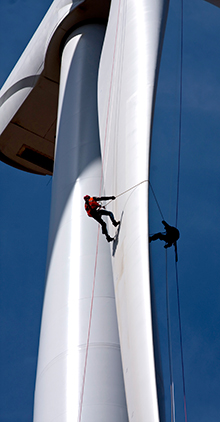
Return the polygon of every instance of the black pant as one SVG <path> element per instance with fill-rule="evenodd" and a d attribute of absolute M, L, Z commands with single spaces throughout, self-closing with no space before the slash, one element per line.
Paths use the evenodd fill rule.
<path fill-rule="evenodd" d="M 114 226 L 118 225 L 117 224 L 117 223 L 112 212 L 101 209 L 101 210 L 92 211 L 92 216 L 97 222 L 101 224 L 102 228 L 102 232 L 104 235 L 108 235 L 107 229 L 107 225 L 106 224 L 102 219 L 102 215 L 106 215 L 109 216 Z"/>

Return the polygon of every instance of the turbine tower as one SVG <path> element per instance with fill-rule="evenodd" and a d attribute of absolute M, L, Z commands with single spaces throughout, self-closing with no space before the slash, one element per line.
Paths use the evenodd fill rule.
<path fill-rule="evenodd" d="M 153 110 L 160 56 L 169 0 L 55 0 L 0 92 L 0 160 L 22 170 L 41 175 L 53 175 L 53 180 L 46 281 L 35 392 L 34 422 L 113 422 L 164 422 L 161 376 L 159 362 L 159 348 L 155 335 L 154 310 L 150 281 L 148 252 L 148 181 L 150 140 Z M 118 230 L 109 227 L 109 233 L 115 237 L 112 245 L 107 243 L 95 221 L 86 216 L 83 198 L 85 194 L 98 196 L 115 195 L 117 200 L 108 205 L 120 222 Z"/>

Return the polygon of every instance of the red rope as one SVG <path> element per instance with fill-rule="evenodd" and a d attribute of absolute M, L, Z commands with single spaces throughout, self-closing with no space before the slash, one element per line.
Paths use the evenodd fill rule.
<path fill-rule="evenodd" d="M 86 349 L 84 369 L 83 376 L 82 388 L 80 400 L 79 412 L 78 421 L 81 422 L 83 402 L 85 385 L 86 374 L 88 357 L 89 345 L 91 329 L 92 317 L 94 298 L 95 286 L 97 267 L 98 254 L 99 240 L 100 230 L 100 226 L 98 226 L 97 240 L 96 247 L 95 261 L 94 270 L 93 283 L 91 300 L 89 320 L 88 333 L 87 338 Z M 110 83 L 108 103 L 107 111 L 107 115 L 105 129 L 104 144 L 102 164 L 101 178 L 100 182 L 99 197 L 101 194 L 103 178 L 103 166 L 105 154 L 107 138 L 107 133 L 109 118 L 110 103 L 112 88 L 114 68 L 115 61 L 116 47 L 117 40 L 118 36 L 119 18 L 119 14 L 120 10 L 121 0 L 119 2 L 117 21 L 115 40 L 113 56 L 113 62 L 112 66 Z"/>
<path fill-rule="evenodd" d="M 96 247 L 95 263 L 94 270 L 93 282 L 92 293 L 90 309 L 89 322 L 89 323 L 86 348 L 85 361 L 84 369 L 83 378 L 82 388 L 80 401 L 79 418 L 78 417 L 79 422 L 81 421 L 82 409 L 83 404 L 83 400 L 85 384 L 86 373 L 88 356 L 89 345 L 91 329 L 92 316 L 93 308 L 94 297 L 95 285 L 96 276 L 97 264 L 98 250 L 99 242 L 100 226 L 98 226 L 97 242 Z"/>

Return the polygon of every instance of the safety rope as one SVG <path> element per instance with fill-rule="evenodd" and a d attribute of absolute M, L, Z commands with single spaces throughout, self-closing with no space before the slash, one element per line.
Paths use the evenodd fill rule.
<path fill-rule="evenodd" d="M 179 0 L 181 1 L 181 20 L 180 63 L 180 81 L 179 104 L 179 115 L 178 138 L 178 152 L 177 175 L 176 205 L 176 211 L 175 226 L 178 227 L 179 205 L 180 183 L 180 174 L 181 154 L 182 132 L 182 115 L 183 93 L 183 0 Z M 170 314 L 168 277 L 167 260 L 167 249 L 166 252 L 166 298 L 167 320 L 168 341 L 169 361 L 170 383 L 171 409 L 171 422 L 175 422 L 175 409 L 174 386 L 173 376 L 172 353 L 171 328 L 170 323 Z M 185 379 L 185 374 L 184 361 L 183 350 L 182 327 L 180 305 L 179 279 L 178 274 L 178 265 L 175 259 L 175 272 L 177 295 L 178 319 L 179 328 L 180 344 L 181 365 L 182 375 L 183 390 L 184 412 L 185 422 L 187 422 L 186 392 Z M 159 210 L 161 215 L 164 221 L 164 218 L 155 194 L 151 185 L 149 181 L 150 186 Z"/>
<path fill-rule="evenodd" d="M 140 185 L 146 182 L 150 182 L 147 180 L 148 179 L 144 180 L 135 185 L 128 189 L 115 196 L 115 198 L 117 198 L 134 189 Z M 111 200 L 107 202 L 105 206 L 108 206 L 113 200 L 112 198 Z"/>
<path fill-rule="evenodd" d="M 85 384 L 86 373 L 88 357 L 89 343 L 90 339 L 91 327 L 92 317 L 94 298 L 95 285 L 96 277 L 97 264 L 98 252 L 99 240 L 100 230 L 100 226 L 98 226 L 98 230 L 96 248 L 95 259 L 94 272 L 92 288 L 91 302 L 90 309 L 89 321 L 87 339 L 86 346 L 85 361 L 83 375 L 82 388 L 81 392 L 79 410 L 79 414 L 78 421 L 81 422 L 82 409 Z M 148 182 L 153 194 L 155 201 L 157 205 L 162 218 L 163 220 L 164 218 L 160 206 L 155 193 L 151 184 L 149 180 L 147 179 L 146 179 L 126 190 L 117 195 L 115 198 L 117 198 L 132 190 L 136 188 L 140 185 L 144 183 Z M 100 188 L 99 195 L 101 195 L 101 189 L 103 176 L 103 172 L 102 172 L 100 184 Z M 111 200 L 105 205 L 107 206 L 113 200 Z M 172 422 L 176 422 L 173 419 Z"/>
<path fill-rule="evenodd" d="M 90 339 L 91 327 L 93 308 L 94 298 L 95 286 L 97 266 L 98 254 L 99 239 L 100 231 L 100 226 L 98 226 L 97 240 L 95 258 L 94 273 L 92 291 L 90 309 L 89 321 L 87 338 L 86 347 L 85 361 L 84 366 L 82 386 L 80 398 L 78 418 L 78 422 L 81 422 L 83 402 L 85 385 L 86 374 L 88 358 L 89 345 Z M 111 96 L 112 92 L 113 77 L 115 61 L 116 47 L 118 37 L 119 19 L 121 4 L 121 0 L 119 0 L 118 11 L 115 39 L 113 56 L 110 82 L 108 102 L 106 121 L 105 128 L 104 143 L 103 154 L 101 174 L 100 183 L 99 196 L 101 196 L 102 187 L 103 181 L 103 169 L 104 165 L 105 155 L 107 136 L 109 117 L 110 105 Z"/>
<path fill-rule="evenodd" d="M 183 93 L 183 0 L 179 0 L 181 1 L 181 29 L 180 52 L 180 83 L 179 106 L 179 123 L 178 146 L 178 162 L 177 183 L 176 206 L 176 228 L 178 224 L 179 206 L 180 179 L 180 174 L 181 154 L 182 132 L 182 115 Z M 181 362 L 182 376 L 183 390 L 184 410 L 185 422 L 187 422 L 186 396 L 185 375 L 184 361 L 183 352 L 182 327 L 180 305 L 179 279 L 178 274 L 178 266 L 176 260 L 175 262 L 176 284 L 177 293 L 178 313 L 179 330 L 180 340 Z"/>
<path fill-rule="evenodd" d="M 115 196 L 115 198 L 117 198 L 136 188 L 140 185 L 144 183 L 148 182 L 154 197 L 156 203 L 159 211 L 161 215 L 163 221 L 164 219 L 164 217 L 160 206 L 155 193 L 154 191 L 151 183 L 150 180 L 146 179 L 137 184 Z M 113 201 L 112 199 L 108 202 L 107 202 L 105 206 L 107 206 Z"/>
<path fill-rule="evenodd" d="M 179 330 L 180 340 L 181 360 L 182 376 L 183 386 L 183 390 L 184 408 L 185 422 L 187 422 L 187 416 L 186 401 L 186 397 L 185 378 L 184 360 L 183 353 L 183 349 L 182 330 L 181 318 L 180 305 L 180 301 L 179 286 L 178 267 L 177 263 L 175 260 L 176 278 L 177 297 L 178 311 Z"/>
<path fill-rule="evenodd" d="M 164 217 L 162 212 L 158 201 L 152 186 L 150 181 L 148 181 L 149 183 L 149 185 L 151 189 L 155 200 L 157 205 L 162 218 L 163 221 L 164 219 Z"/>
<path fill-rule="evenodd" d="M 171 328 L 170 318 L 170 314 L 169 293 L 168 273 L 167 254 L 167 249 L 165 249 L 166 267 L 166 306 L 167 322 L 168 344 L 169 365 L 170 387 L 171 412 L 171 422 L 175 422 L 175 405 L 174 386 L 173 368 L 172 349 Z M 156 195 L 150 182 L 149 180 L 149 184 L 151 188 L 154 198 L 160 212 L 162 218 L 164 221 L 164 217 L 158 201 Z"/>
<path fill-rule="evenodd" d="M 181 145 L 182 129 L 182 87 L 183 41 L 183 0 L 181 0 L 181 58 L 180 81 L 180 100 L 179 123 L 179 139 L 178 162 L 177 187 L 176 216 L 176 228 L 178 222 L 179 200 L 180 170 Z M 88 356 L 89 343 L 90 337 L 92 316 L 94 297 L 96 274 L 97 267 L 98 249 L 100 229 L 98 225 L 97 243 L 96 248 L 94 272 L 92 292 L 87 340 L 86 347 L 85 362 L 84 367 L 82 389 L 80 399 L 79 413 L 78 422 L 81 422 L 82 411 L 84 391 Z M 105 154 L 108 127 L 110 104 L 111 94 L 113 79 L 114 65 L 117 39 L 118 35 L 119 16 L 121 0 L 119 0 L 119 4 L 116 31 L 113 59 L 113 63 L 111 72 L 111 76 L 109 94 L 106 122 L 104 140 L 104 144 L 102 166 L 102 171 L 100 183 L 100 191 L 99 196 L 101 192 L 103 180 L 103 166 Z M 181 322 L 180 307 L 177 262 L 176 264 L 176 282 L 177 286 L 178 308 L 180 339 L 181 354 L 182 372 L 183 384 L 184 400 L 185 422 L 187 422 L 185 385 L 184 366 L 183 354 L 182 335 Z M 170 321 L 169 312 L 167 311 L 168 324 L 169 350 L 170 381 L 171 395 L 171 412 L 172 422 L 176 422 L 175 421 L 174 385 L 173 380 L 171 344 Z M 148 182 L 162 218 L 164 221 L 164 217 L 152 186 L 149 180 L 142 181 L 116 196 L 117 198 L 134 189 L 143 183 Z M 167 283 L 167 306 L 169 306 L 168 287 L 168 276 L 166 275 Z M 166 274 L 167 274 L 167 262 L 166 264 Z M 105 205 L 109 205 L 110 201 Z"/>
<path fill-rule="evenodd" d="M 99 241 L 100 230 L 100 226 L 98 226 L 98 230 L 96 248 L 95 261 L 94 272 L 92 290 L 91 301 L 89 319 L 89 323 L 88 330 L 86 347 L 85 360 L 83 376 L 82 389 L 80 398 L 79 415 L 78 420 L 81 421 L 82 409 L 83 404 L 83 400 L 85 384 L 86 373 L 88 357 L 89 344 L 90 338 L 91 328 L 92 316 L 94 299 L 95 283 L 96 278 L 97 262 L 98 251 Z"/>
<path fill-rule="evenodd" d="M 178 141 L 178 163 L 177 182 L 176 203 L 176 228 L 178 224 L 179 202 L 180 179 L 180 162 L 181 154 L 182 132 L 182 114 L 183 92 L 183 0 L 179 0 L 181 1 L 181 29 L 180 50 L 180 83 L 179 104 L 179 120 Z"/>
<path fill-rule="evenodd" d="M 117 198 L 123 195 L 133 189 L 134 189 L 140 185 L 146 182 L 148 182 L 147 178 L 146 180 L 144 180 L 135 185 L 128 189 L 117 195 L 116 198 Z"/>
<path fill-rule="evenodd" d="M 179 105 L 179 116 L 178 139 L 178 152 L 177 175 L 176 205 L 176 221 L 175 226 L 178 227 L 179 205 L 180 183 L 180 174 L 181 154 L 182 132 L 182 114 L 183 92 L 183 0 L 181 0 L 181 21 L 180 62 L 180 82 Z M 172 358 L 172 350 L 171 339 L 170 320 L 169 309 L 168 282 L 167 259 L 167 250 L 166 253 L 166 291 L 167 313 L 168 344 L 169 346 L 169 361 L 170 379 L 171 401 L 171 422 L 175 422 L 175 412 L 174 389 L 173 377 Z M 180 305 L 179 279 L 178 274 L 178 265 L 175 259 L 175 269 L 176 285 L 177 293 L 178 315 L 179 330 L 180 342 L 181 366 L 182 374 L 183 392 L 184 408 L 184 412 L 185 422 L 187 422 L 186 394 L 184 361 L 183 350 L 182 327 Z M 160 211 L 162 218 L 164 219 L 157 200 L 156 196 L 149 181 L 153 195 Z"/>
<path fill-rule="evenodd" d="M 173 367 L 172 352 L 171 328 L 170 319 L 170 315 L 169 294 L 169 290 L 168 275 L 167 254 L 167 249 L 165 249 L 166 267 L 166 304 L 167 322 L 168 342 L 169 365 L 170 383 L 170 388 L 171 408 L 171 422 L 175 422 L 175 407 L 174 388 Z"/>

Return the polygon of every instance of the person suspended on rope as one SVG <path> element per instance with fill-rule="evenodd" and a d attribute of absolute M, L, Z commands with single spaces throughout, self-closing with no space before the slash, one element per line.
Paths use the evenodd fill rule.
<path fill-rule="evenodd" d="M 109 216 L 113 225 L 116 227 L 120 224 L 120 221 L 117 222 L 114 217 L 113 213 L 104 209 L 104 205 L 103 207 L 98 201 L 114 200 L 117 198 L 115 196 L 105 197 L 90 197 L 89 195 L 85 195 L 84 197 L 85 203 L 85 209 L 89 217 L 90 217 L 94 218 L 97 222 L 101 224 L 102 228 L 102 232 L 106 237 L 107 241 L 110 242 L 114 240 L 115 239 L 108 235 L 107 226 L 105 222 L 100 218 L 104 215 Z"/>
<path fill-rule="evenodd" d="M 179 231 L 176 227 L 170 226 L 164 219 L 162 222 L 166 231 L 167 232 L 161 232 L 157 233 L 149 237 L 149 242 L 159 239 L 159 240 L 163 240 L 166 242 L 164 246 L 164 248 L 168 248 L 174 245 L 176 259 L 176 263 L 178 261 L 177 248 L 177 240 L 179 239 L 180 235 Z"/>

